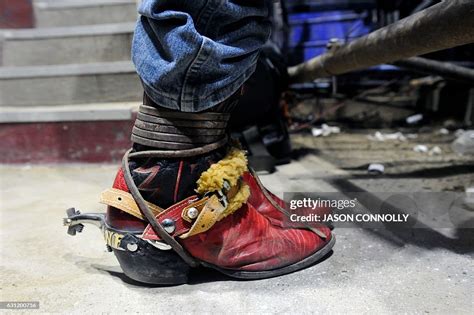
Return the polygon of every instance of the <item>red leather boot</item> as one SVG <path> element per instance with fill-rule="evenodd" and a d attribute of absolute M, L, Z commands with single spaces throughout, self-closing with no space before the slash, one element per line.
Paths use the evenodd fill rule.
<path fill-rule="evenodd" d="M 112 189 L 106 190 L 101 196 L 101 202 L 109 206 L 102 224 L 107 245 L 113 250 L 125 274 L 129 277 L 140 282 L 158 284 L 174 284 L 185 283 L 191 269 L 200 266 L 208 267 L 235 278 L 250 279 L 259 279 L 277 276 L 295 271 L 314 264 L 328 254 L 335 243 L 335 239 L 329 228 L 323 225 L 303 227 L 288 226 L 284 202 L 266 190 L 252 172 L 248 170 L 244 152 L 228 144 L 224 132 L 228 114 L 218 113 L 189 114 L 159 110 L 148 106 L 141 106 L 133 132 L 134 149 L 125 155 Z M 69 225 L 71 230 L 77 224 L 79 214 L 70 212 Z"/>

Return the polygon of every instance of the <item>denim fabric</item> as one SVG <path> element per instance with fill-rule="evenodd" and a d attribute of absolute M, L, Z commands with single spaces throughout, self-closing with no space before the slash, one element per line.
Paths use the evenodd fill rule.
<path fill-rule="evenodd" d="M 188 112 L 197 112 L 205 110 L 217 104 L 233 94 L 249 77 L 255 69 L 259 51 L 270 35 L 270 24 L 268 16 L 270 0 L 143 0 L 139 8 L 140 17 L 137 24 L 132 45 L 132 58 L 144 86 L 146 94 L 156 103 L 166 108 Z"/>

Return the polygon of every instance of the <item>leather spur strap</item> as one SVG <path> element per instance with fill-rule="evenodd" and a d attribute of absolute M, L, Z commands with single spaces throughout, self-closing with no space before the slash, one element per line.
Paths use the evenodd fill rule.
<path fill-rule="evenodd" d="M 129 214 L 141 220 L 147 220 L 141 212 L 139 208 L 132 195 L 122 190 L 111 188 L 102 192 L 100 196 L 100 203 L 116 208 Z M 147 205 L 152 212 L 155 216 L 164 211 L 165 210 L 154 204 L 147 202 Z"/>
<path fill-rule="evenodd" d="M 145 203 L 153 213 L 157 222 L 163 221 L 165 219 L 170 219 L 174 221 L 176 225 L 176 230 L 169 234 L 173 237 L 178 236 L 183 239 L 197 234 L 205 232 L 221 219 L 226 208 L 226 202 L 216 194 L 202 197 L 194 196 L 189 197 L 173 205 L 166 209 L 163 209 L 158 206 L 148 202 Z M 101 195 L 101 203 L 112 206 L 137 218 L 146 221 L 146 217 L 141 213 L 139 208 L 132 195 L 124 191 L 112 188 L 104 191 Z M 143 233 L 142 238 L 149 240 L 157 240 L 161 239 L 157 233 L 156 234 L 150 224 Z M 232 198 L 239 190 L 241 186 L 240 184 L 231 188 L 225 196 L 226 200 Z M 197 211 L 197 215 L 192 219 L 188 214 L 190 209 Z"/>
<path fill-rule="evenodd" d="M 230 114 L 226 113 L 205 112 L 197 114 L 193 113 L 177 112 L 141 104 L 132 132 L 131 140 L 136 143 L 151 147 L 158 149 L 171 150 L 177 150 L 198 148 L 207 145 L 221 143 L 223 139 L 227 139 L 226 133 L 226 129 Z"/>

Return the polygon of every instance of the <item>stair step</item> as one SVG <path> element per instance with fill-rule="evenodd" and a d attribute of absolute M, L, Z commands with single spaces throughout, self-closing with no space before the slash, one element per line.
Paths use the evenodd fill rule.
<path fill-rule="evenodd" d="M 120 23 L 116 24 L 92 25 L 85 26 L 14 30 L 3 31 L 2 66 L 18 66 L 66 64 L 93 63 L 107 61 L 119 61 L 130 60 L 131 43 L 135 23 Z"/>
<path fill-rule="evenodd" d="M 139 101 L 142 97 L 142 88 L 134 67 L 130 60 L 120 62 L 106 62 L 102 63 L 19 67 L 0 67 L 0 106 L 27 106 L 74 104 L 109 102 L 116 102 Z"/>
<path fill-rule="evenodd" d="M 0 123 L 33 123 L 79 121 L 114 121 L 131 120 L 133 116 L 133 112 L 138 110 L 139 102 L 116 102 L 112 103 L 76 104 L 46 106 L 10 107 L 0 107 Z"/>
<path fill-rule="evenodd" d="M 137 14 L 136 4 L 135 0 L 73 0 L 65 1 L 37 0 L 34 5 L 36 24 L 37 27 L 70 26 L 83 25 L 103 24 L 127 22 L 132 22 L 136 20 Z"/>

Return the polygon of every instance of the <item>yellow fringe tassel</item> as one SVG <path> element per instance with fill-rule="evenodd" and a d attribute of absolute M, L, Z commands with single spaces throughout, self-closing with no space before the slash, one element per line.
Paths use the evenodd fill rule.
<path fill-rule="evenodd" d="M 202 173 L 197 183 L 197 193 L 202 194 L 219 190 L 223 188 L 224 180 L 227 180 L 231 186 L 237 185 L 239 179 L 248 169 L 247 164 L 248 162 L 246 157 L 244 151 L 237 148 L 232 148 L 224 158 L 218 162 L 211 165 L 209 169 Z M 250 190 L 247 184 L 243 184 L 235 196 L 227 201 L 229 202 L 228 206 L 219 220 L 236 211 L 245 203 L 246 203 L 250 195 Z"/>

